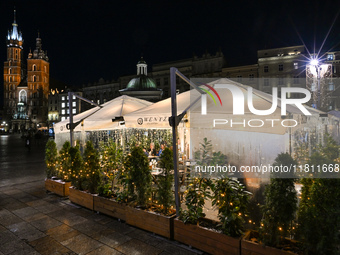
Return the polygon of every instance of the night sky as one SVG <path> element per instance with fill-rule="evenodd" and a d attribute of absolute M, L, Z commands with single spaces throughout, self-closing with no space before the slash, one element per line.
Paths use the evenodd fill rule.
<path fill-rule="evenodd" d="M 152 64 L 190 58 L 194 54 L 200 56 L 207 51 L 212 54 L 221 49 L 225 56 L 228 66 L 233 66 L 257 63 L 257 50 L 262 49 L 298 45 L 302 44 L 297 33 L 300 33 L 307 46 L 313 51 L 314 44 L 319 48 L 340 8 L 339 1 L 229 1 L 225 0 L 215 1 L 110 1 L 52 1 L 2 0 L 0 4 L 0 61 L 2 70 L 6 55 L 6 32 L 12 27 L 14 5 L 17 11 L 17 23 L 23 34 L 25 57 L 31 48 L 35 49 L 35 40 L 38 30 L 42 39 L 43 49 L 48 51 L 50 62 L 50 75 L 52 80 L 56 80 L 72 86 L 80 86 L 85 83 L 97 81 L 101 78 L 111 80 L 123 75 L 135 73 L 136 65 L 142 53 L 151 70 Z M 325 51 L 332 47 L 339 49 L 340 35 L 340 17 L 338 17 L 324 47 Z"/>

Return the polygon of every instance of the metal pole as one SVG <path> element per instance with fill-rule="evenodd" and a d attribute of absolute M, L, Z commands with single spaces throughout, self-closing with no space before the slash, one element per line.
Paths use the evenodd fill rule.
<path fill-rule="evenodd" d="M 174 172 L 175 190 L 175 196 L 176 212 L 176 216 L 179 217 L 180 204 L 179 197 L 179 185 L 178 172 L 179 164 L 178 160 L 177 139 L 177 116 L 176 85 L 176 72 L 177 68 L 171 67 L 170 69 L 170 73 L 171 95 L 171 99 L 172 121 L 173 147 Z"/>
<path fill-rule="evenodd" d="M 73 121 L 72 104 L 72 100 L 73 92 L 68 92 L 68 96 L 69 110 L 69 117 L 70 133 L 70 142 L 72 148 L 73 146 Z"/>
<path fill-rule="evenodd" d="M 318 85 L 317 92 L 318 90 L 317 95 L 317 109 L 321 110 L 319 109 L 321 108 L 320 101 L 321 94 L 320 81 L 320 66 L 318 65 L 316 66 L 317 70 L 317 79 Z"/>

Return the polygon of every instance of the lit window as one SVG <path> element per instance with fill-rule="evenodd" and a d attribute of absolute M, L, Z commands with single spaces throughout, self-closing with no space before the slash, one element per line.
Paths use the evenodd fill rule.
<path fill-rule="evenodd" d="M 65 110 L 64 109 L 61 111 L 62 115 L 65 115 Z"/>
<path fill-rule="evenodd" d="M 74 107 L 72 110 L 73 115 L 74 114 L 76 114 L 76 109 Z"/>
<path fill-rule="evenodd" d="M 62 116 L 61 121 L 64 121 L 65 119 L 65 117 L 63 117 Z"/>
<path fill-rule="evenodd" d="M 69 114 L 70 113 L 68 108 L 67 110 L 67 114 Z"/>
<path fill-rule="evenodd" d="M 98 104 L 100 104 L 100 100 L 98 98 L 97 103 Z"/>
<path fill-rule="evenodd" d="M 331 82 L 329 84 L 329 91 L 334 91 L 334 84 L 335 83 Z"/>
<path fill-rule="evenodd" d="M 298 69 L 299 67 L 297 62 L 294 62 L 294 69 Z"/>
<path fill-rule="evenodd" d="M 327 60 L 331 61 L 334 60 L 334 55 L 332 54 L 328 54 L 327 56 Z"/>
<path fill-rule="evenodd" d="M 61 106 L 63 108 L 65 108 L 65 103 L 62 103 Z"/>
<path fill-rule="evenodd" d="M 74 96 L 73 94 L 73 100 L 77 99 L 76 98 L 75 94 Z"/>
<path fill-rule="evenodd" d="M 72 106 L 75 107 L 76 107 L 76 102 L 72 102 Z"/>
<path fill-rule="evenodd" d="M 65 99 L 65 97 L 63 95 L 62 98 L 63 102 Z"/>

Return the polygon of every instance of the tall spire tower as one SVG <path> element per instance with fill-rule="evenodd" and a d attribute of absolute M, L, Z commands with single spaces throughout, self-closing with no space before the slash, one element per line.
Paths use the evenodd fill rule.
<path fill-rule="evenodd" d="M 41 39 L 39 33 L 36 39 L 36 46 L 34 50 L 28 54 L 27 62 L 24 62 L 23 51 L 23 40 L 21 32 L 18 29 L 18 25 L 16 19 L 16 10 L 14 10 L 14 20 L 12 24 L 12 28 L 8 31 L 6 39 L 7 47 L 7 58 L 4 64 L 4 114 L 5 120 L 9 122 L 9 126 L 15 131 L 22 130 L 26 130 L 30 128 L 34 129 L 47 124 L 47 114 L 49 85 L 49 64 L 47 54 L 42 48 Z"/>
<path fill-rule="evenodd" d="M 7 59 L 4 63 L 4 105 L 5 115 L 12 117 L 15 113 L 16 109 L 16 105 L 18 97 L 18 92 L 17 88 L 22 81 L 23 57 L 23 42 L 22 35 L 20 31 L 18 31 L 18 25 L 16 22 L 16 11 L 14 8 L 14 20 L 12 24 L 12 29 L 8 31 L 6 40 L 7 48 Z"/>
<path fill-rule="evenodd" d="M 42 42 L 40 36 L 39 31 L 36 40 L 36 47 L 33 51 L 28 54 L 27 65 L 27 87 L 29 92 L 32 96 L 30 100 L 32 102 L 28 107 L 28 111 L 31 112 L 31 121 L 36 125 L 40 125 L 47 122 L 47 111 L 49 88 L 49 60 L 46 52 L 42 48 Z"/>

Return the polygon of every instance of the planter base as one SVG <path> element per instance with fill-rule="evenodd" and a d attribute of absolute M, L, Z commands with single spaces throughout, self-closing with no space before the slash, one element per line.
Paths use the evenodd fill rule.
<path fill-rule="evenodd" d="M 61 196 L 66 197 L 64 196 L 69 196 L 69 187 L 71 186 L 71 182 L 64 182 L 59 180 L 47 179 L 45 181 L 45 189 L 58 195 Z"/>
<path fill-rule="evenodd" d="M 175 240 L 209 253 L 211 254 L 232 255 L 240 255 L 240 239 L 231 237 L 196 225 L 189 224 L 185 224 L 181 221 L 175 218 L 174 223 L 174 238 Z"/>
<path fill-rule="evenodd" d="M 244 237 L 241 242 L 241 254 L 244 255 L 254 255 L 252 254 L 261 255 L 296 255 L 298 254 L 288 251 L 282 250 L 267 246 L 264 246 L 258 243 L 250 241 L 250 236 L 252 233 L 252 231 L 248 231 Z"/>
<path fill-rule="evenodd" d="M 125 211 L 126 205 L 124 204 L 119 203 L 116 201 L 112 199 L 107 198 L 98 196 L 94 196 L 94 211 L 96 211 L 115 218 L 125 221 L 126 219 L 126 215 Z"/>
<path fill-rule="evenodd" d="M 69 197 L 70 201 L 76 204 L 80 205 L 89 209 L 92 210 L 94 209 L 94 194 L 92 194 L 82 191 L 78 190 L 73 187 L 70 187 L 69 190 Z"/>
<path fill-rule="evenodd" d="M 165 216 L 148 211 L 146 211 L 128 206 L 126 208 L 126 223 L 128 224 L 154 233 L 168 238 L 173 240 L 173 221 L 176 216 Z"/>

